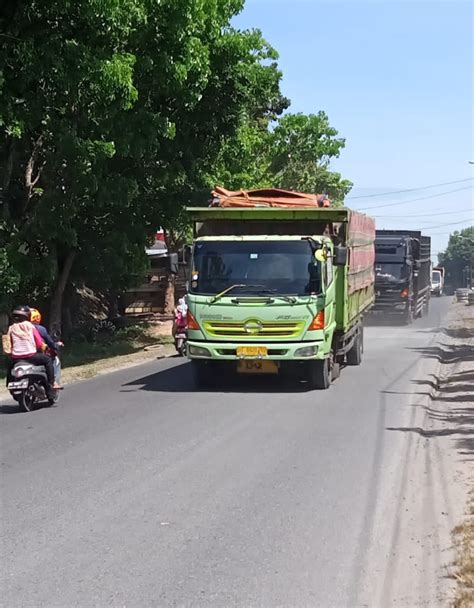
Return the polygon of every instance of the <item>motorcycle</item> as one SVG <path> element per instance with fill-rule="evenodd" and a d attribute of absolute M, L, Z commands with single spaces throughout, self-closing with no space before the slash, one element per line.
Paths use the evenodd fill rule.
<path fill-rule="evenodd" d="M 186 311 L 183 306 L 179 306 L 175 314 L 174 325 L 174 342 L 176 350 L 179 356 L 183 357 L 186 355 L 187 347 L 187 324 Z"/>
<path fill-rule="evenodd" d="M 30 412 L 40 403 L 47 402 L 50 406 L 57 402 L 59 395 L 59 391 L 52 389 L 48 395 L 47 389 L 48 385 L 46 371 L 43 366 L 34 365 L 25 360 L 19 360 L 14 365 L 11 371 L 7 387 L 11 395 L 25 411 Z"/>

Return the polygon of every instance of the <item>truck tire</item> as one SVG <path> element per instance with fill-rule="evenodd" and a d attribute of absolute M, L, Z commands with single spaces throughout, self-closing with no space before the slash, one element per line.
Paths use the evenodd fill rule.
<path fill-rule="evenodd" d="M 213 384 L 212 366 L 209 362 L 193 360 L 191 362 L 194 381 L 195 384 L 198 389 L 206 389 L 210 388 Z"/>
<path fill-rule="evenodd" d="M 413 312 L 411 308 L 410 308 L 406 311 L 405 312 L 403 318 L 403 324 L 406 325 L 410 325 L 412 324 L 414 319 L 413 314 Z"/>
<path fill-rule="evenodd" d="M 331 376 L 329 367 L 329 358 L 319 360 L 315 360 L 308 362 L 307 378 L 311 389 L 318 390 L 324 390 L 328 389 L 331 383 Z"/>
<path fill-rule="evenodd" d="M 352 366 L 356 366 L 360 365 L 362 361 L 363 345 L 363 330 L 361 327 L 357 335 L 351 348 L 347 353 L 346 357 L 347 365 Z"/>

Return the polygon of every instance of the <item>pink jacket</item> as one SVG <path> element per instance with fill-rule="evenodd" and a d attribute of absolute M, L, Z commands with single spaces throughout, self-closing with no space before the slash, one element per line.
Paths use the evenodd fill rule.
<path fill-rule="evenodd" d="M 8 335 L 10 336 L 11 348 L 11 355 L 12 359 L 20 359 L 32 357 L 39 351 L 43 351 L 45 348 L 45 344 L 38 331 L 34 325 L 28 321 L 24 321 L 19 323 L 15 323 L 11 325 L 8 331 Z"/>

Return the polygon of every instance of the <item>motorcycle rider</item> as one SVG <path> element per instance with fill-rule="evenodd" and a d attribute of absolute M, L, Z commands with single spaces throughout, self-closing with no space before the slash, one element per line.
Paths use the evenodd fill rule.
<path fill-rule="evenodd" d="M 64 343 L 60 341 L 55 342 L 48 332 L 47 328 L 42 325 L 41 326 L 42 316 L 39 310 L 35 308 L 30 308 L 31 315 L 30 319 L 33 324 L 48 347 L 45 354 L 51 358 L 53 362 L 56 383 L 59 383 L 61 372 L 61 364 L 58 355 L 58 348 L 63 347 Z M 59 384 L 56 384 L 55 388 L 59 388 Z"/>
<path fill-rule="evenodd" d="M 10 377 L 11 371 L 16 361 L 21 360 L 26 360 L 33 364 L 45 367 L 48 383 L 47 392 L 50 396 L 52 390 L 60 387 L 55 384 L 53 363 L 51 358 L 44 354 L 47 346 L 37 330 L 30 320 L 30 309 L 25 306 L 19 306 L 13 310 L 12 317 L 12 323 L 9 328 L 7 334 L 10 339 L 11 351 L 8 363 L 7 382 Z"/>
<path fill-rule="evenodd" d="M 178 341 L 178 335 L 182 334 L 186 335 L 187 331 L 187 312 L 188 308 L 185 297 L 179 299 L 178 305 L 175 309 L 174 314 L 174 319 L 172 329 L 172 335 L 174 339 L 175 343 L 175 347 L 179 354 L 183 354 L 179 346 Z"/>
<path fill-rule="evenodd" d="M 187 327 L 187 312 L 188 308 L 185 297 L 179 298 L 178 305 L 174 312 L 174 320 L 173 324 L 172 333 L 173 337 L 175 337 L 178 330 Z"/>

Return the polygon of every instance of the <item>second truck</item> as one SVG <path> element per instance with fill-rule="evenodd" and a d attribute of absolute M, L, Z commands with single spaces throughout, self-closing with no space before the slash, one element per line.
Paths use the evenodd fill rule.
<path fill-rule="evenodd" d="M 371 218 L 345 208 L 332 208 L 324 197 L 272 190 L 232 193 L 222 189 L 217 191 L 211 207 L 189 209 L 195 228 L 188 294 L 188 351 L 197 384 L 203 386 L 219 383 L 224 371 L 246 374 L 281 374 L 305 381 L 310 388 L 327 389 L 338 374 L 342 364 L 360 365 L 363 351 L 363 318 L 374 302 L 374 249 L 375 225 Z"/>
<path fill-rule="evenodd" d="M 377 230 L 375 244 L 375 303 L 372 312 L 387 317 L 399 317 L 404 323 L 409 324 L 416 318 L 421 317 L 428 312 L 430 299 L 431 285 L 431 241 L 430 237 L 422 235 L 420 231 L 400 230 Z"/>

